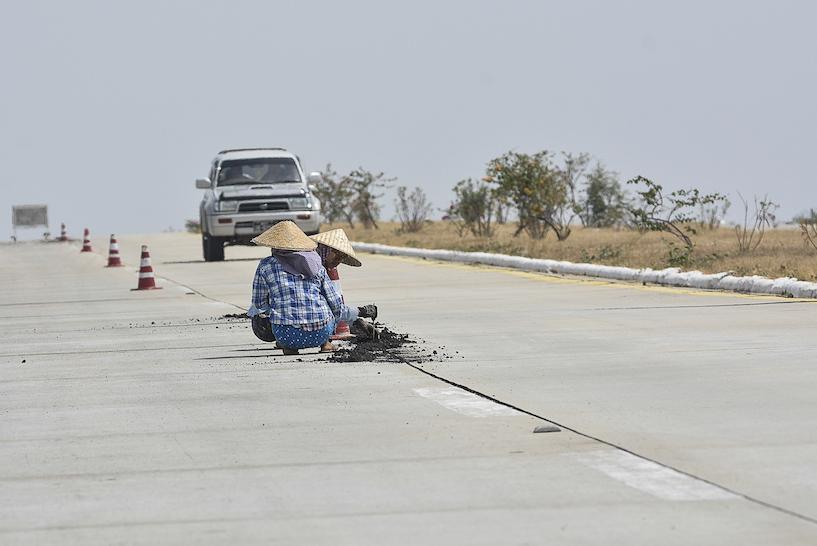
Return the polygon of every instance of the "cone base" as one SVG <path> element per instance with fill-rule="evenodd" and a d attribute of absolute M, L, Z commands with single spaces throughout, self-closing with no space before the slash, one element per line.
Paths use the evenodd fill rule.
<path fill-rule="evenodd" d="M 81 248 L 81 253 L 92 252 L 93 252 L 92 249 L 87 249 L 83 248 L 82 250 Z"/>
<path fill-rule="evenodd" d="M 109 264 L 103 267 L 109 268 L 110 267 L 124 267 L 124 264 L 120 263 L 118 264 Z"/>
<path fill-rule="evenodd" d="M 131 289 L 131 291 L 135 291 L 154 290 L 158 290 L 163 288 L 161 287 L 156 286 L 152 287 L 142 288 L 137 288 Z"/>

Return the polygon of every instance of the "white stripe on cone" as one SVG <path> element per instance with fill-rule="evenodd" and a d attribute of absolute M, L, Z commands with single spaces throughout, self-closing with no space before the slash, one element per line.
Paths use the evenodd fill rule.
<path fill-rule="evenodd" d="M 139 281 L 138 286 L 135 290 L 144 290 L 158 289 L 162 288 L 155 285 L 154 274 L 150 261 L 150 256 L 147 245 L 142 245 L 141 259 L 140 264 L 140 269 L 138 276 Z"/>
<path fill-rule="evenodd" d="M 109 251 L 108 262 L 106 267 L 120 267 L 123 265 L 120 259 L 118 243 L 116 239 L 115 234 L 111 234 L 110 238 L 109 247 Z"/>

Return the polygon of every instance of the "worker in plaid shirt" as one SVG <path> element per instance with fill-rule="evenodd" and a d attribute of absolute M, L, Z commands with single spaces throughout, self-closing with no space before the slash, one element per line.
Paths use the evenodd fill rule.
<path fill-rule="evenodd" d="M 317 243 L 309 238 L 291 221 L 285 221 L 277 224 L 253 240 L 256 244 L 272 247 L 272 255 L 259 261 L 253 282 L 251 306 L 247 314 L 253 318 L 254 328 L 259 319 L 269 321 L 274 338 L 286 354 L 297 354 L 299 348 L 320 347 L 323 352 L 334 351 L 333 347 L 329 340 L 339 320 L 353 323 L 359 316 L 374 318 L 376 311 L 374 306 L 359 308 L 350 307 L 344 304 L 342 298 L 321 262 L 321 258 L 315 250 Z"/>
<path fill-rule="evenodd" d="M 343 304 L 341 296 L 328 276 L 326 271 L 323 267 L 314 278 L 308 279 L 286 273 L 281 264 L 273 255 L 261 260 L 257 268 L 253 282 L 252 297 L 252 306 L 247 314 L 253 316 L 262 313 L 267 314 L 273 324 L 297 326 L 302 330 L 311 331 L 321 330 L 330 323 L 334 325 L 337 320 L 352 322 L 357 318 L 357 311 Z"/>

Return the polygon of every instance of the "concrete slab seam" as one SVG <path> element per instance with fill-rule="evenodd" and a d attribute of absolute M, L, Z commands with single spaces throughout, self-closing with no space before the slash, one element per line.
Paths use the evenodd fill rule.
<path fill-rule="evenodd" d="M 405 364 L 426 375 L 448 384 L 516 411 L 546 422 L 585 438 L 602 444 L 662 468 L 698 481 L 720 490 L 727 494 L 735 496 L 757 505 L 782 513 L 813 524 L 817 525 L 817 519 L 765 501 L 732 489 L 678 468 L 640 454 L 613 442 L 597 437 L 556 421 L 539 415 L 481 392 L 459 383 L 453 381 L 427 370 L 420 366 L 404 360 Z"/>
<path fill-rule="evenodd" d="M 219 303 L 231 306 L 236 308 L 242 311 L 246 312 L 247 308 L 228 302 L 211 297 L 191 287 L 173 279 L 162 275 L 155 275 L 155 277 L 172 283 L 212 302 Z"/>
<path fill-rule="evenodd" d="M 118 353 L 144 352 L 153 351 L 168 351 L 213 348 L 240 347 L 247 346 L 246 342 L 241 344 L 198 345 L 194 346 L 172 347 L 143 347 L 127 349 L 106 349 L 79 351 L 47 352 L 31 353 L 32 352 L 20 353 L 6 353 L 0 354 L 0 357 L 29 356 L 53 356 L 70 355 L 93 354 Z"/>

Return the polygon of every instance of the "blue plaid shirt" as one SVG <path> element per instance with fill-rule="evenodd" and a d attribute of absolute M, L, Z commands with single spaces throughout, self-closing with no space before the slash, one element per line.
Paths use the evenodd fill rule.
<path fill-rule="evenodd" d="M 267 314 L 273 324 L 295 326 L 302 329 L 311 331 L 320 329 L 337 320 L 353 321 L 357 316 L 357 312 L 343 304 L 342 298 L 324 268 L 312 279 L 287 273 L 272 255 L 260 261 L 255 274 L 252 291 L 252 304 L 247 314 L 251 317 L 261 313 Z"/>

